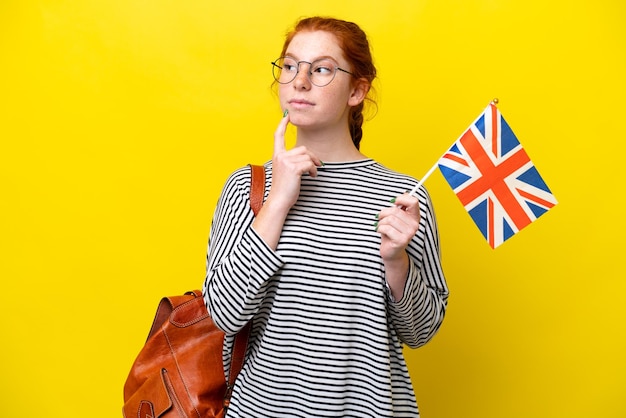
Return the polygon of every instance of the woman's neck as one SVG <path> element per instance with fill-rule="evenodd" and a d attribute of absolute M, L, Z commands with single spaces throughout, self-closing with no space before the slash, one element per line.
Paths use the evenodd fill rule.
<path fill-rule="evenodd" d="M 353 161 L 368 158 L 358 150 L 354 144 L 348 132 L 315 132 L 299 129 L 297 135 L 296 146 L 304 146 L 324 162 L 338 162 Z"/>

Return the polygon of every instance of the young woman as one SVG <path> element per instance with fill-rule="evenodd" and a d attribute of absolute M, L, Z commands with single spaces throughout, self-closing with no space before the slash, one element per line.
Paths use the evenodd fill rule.
<path fill-rule="evenodd" d="M 359 152 L 363 106 L 376 73 L 366 35 L 355 23 L 329 18 L 316 17 L 300 20 L 288 35 L 279 58 L 272 63 L 284 115 L 274 135 L 274 155 L 266 165 L 266 193 L 264 206 L 255 219 L 249 207 L 250 173 L 243 167 L 228 177 L 213 218 L 207 258 L 207 274 L 203 289 L 207 306 L 216 324 L 226 332 L 224 354 L 227 362 L 235 335 L 249 320 L 253 324 L 245 363 L 234 388 L 227 417 L 418 417 L 418 408 L 402 350 L 403 344 L 416 348 L 428 342 L 440 327 L 447 307 L 448 290 L 441 267 L 438 234 L 429 196 L 422 187 L 414 198 L 405 192 L 415 186 L 416 179 L 390 170 Z M 288 123 L 297 127 L 296 147 L 286 150 L 284 136 Z"/>

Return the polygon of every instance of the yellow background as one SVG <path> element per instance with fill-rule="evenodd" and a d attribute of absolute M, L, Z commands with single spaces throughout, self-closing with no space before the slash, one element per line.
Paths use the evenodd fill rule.
<path fill-rule="evenodd" d="M 364 152 L 392 168 L 421 177 L 493 98 L 559 201 L 555 208 L 494 251 L 489 247 L 438 171 L 426 183 L 432 195 L 441 229 L 444 265 L 451 293 L 448 315 L 440 333 L 426 347 L 407 353 L 420 407 L 424 418 L 626 417 L 626 279 L 624 261 L 623 159 L 626 58 L 626 3 L 620 0 L 526 0 L 350 1 L 322 0 L 315 2 L 179 0 L 1 0 L 0 5 L 0 306 L 3 314 L 0 384 L 3 417 L 121 417 L 122 389 L 130 365 L 143 344 L 160 297 L 201 286 L 210 219 L 223 182 L 232 170 L 249 162 L 261 163 L 271 158 L 272 135 L 281 115 L 271 84 L 270 62 L 279 54 L 285 30 L 301 15 L 326 14 L 356 21 L 369 33 L 379 71 L 377 115 L 365 125 Z"/>

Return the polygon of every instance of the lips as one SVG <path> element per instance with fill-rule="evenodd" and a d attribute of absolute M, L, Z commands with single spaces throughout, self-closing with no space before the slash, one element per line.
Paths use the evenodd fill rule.
<path fill-rule="evenodd" d="M 312 106 L 315 104 L 305 99 L 290 99 L 288 103 L 294 107 L 297 108 L 301 108 L 305 107 Z"/>

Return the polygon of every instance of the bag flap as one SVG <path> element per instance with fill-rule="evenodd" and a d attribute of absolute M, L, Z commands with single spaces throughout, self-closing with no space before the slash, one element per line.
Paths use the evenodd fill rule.
<path fill-rule="evenodd" d="M 203 299 L 202 294 L 200 290 L 187 291 L 184 295 L 171 296 L 162 298 L 157 309 L 151 328 L 146 341 L 150 339 L 161 327 L 163 323 L 167 320 L 175 309 L 179 306 L 190 301 L 197 299 Z"/>
<path fill-rule="evenodd" d="M 209 317 L 209 315 L 203 297 L 195 297 L 195 298 L 184 303 L 176 307 L 170 315 L 170 322 L 175 326 L 181 328 L 187 327 Z"/>
<path fill-rule="evenodd" d="M 153 375 L 142 384 L 142 385 L 123 406 L 123 415 L 127 418 L 155 418 L 160 416 L 172 407 L 173 403 L 168 391 L 166 371 L 164 369 L 161 373 Z"/>

